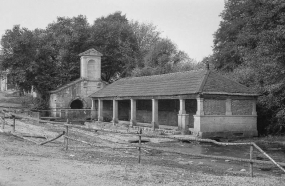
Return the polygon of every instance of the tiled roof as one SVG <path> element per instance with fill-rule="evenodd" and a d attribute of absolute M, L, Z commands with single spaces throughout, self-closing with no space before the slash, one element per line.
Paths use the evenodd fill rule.
<path fill-rule="evenodd" d="M 215 72 L 210 71 L 208 74 L 208 77 L 206 77 L 205 83 L 201 90 L 201 92 L 206 93 L 229 93 L 252 94 L 257 94 L 253 90 L 241 84 L 227 78 Z"/>
<path fill-rule="evenodd" d="M 124 78 L 119 80 L 92 94 L 90 97 L 126 97 L 149 96 L 168 96 L 177 95 L 196 94 L 200 93 L 213 94 L 233 94 L 256 95 L 254 92 L 245 86 L 242 85 L 224 77 L 212 71 L 199 70 L 201 71 L 192 71 L 173 73 L 160 75 L 137 77 Z"/>

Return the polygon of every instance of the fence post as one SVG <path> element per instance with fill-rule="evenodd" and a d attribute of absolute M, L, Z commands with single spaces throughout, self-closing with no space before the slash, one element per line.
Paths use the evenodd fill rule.
<path fill-rule="evenodd" d="M 67 137 L 68 137 L 68 123 L 69 123 L 67 118 L 67 124 L 65 126 L 66 128 L 64 141 L 65 143 L 65 150 L 67 151 L 68 150 L 68 146 L 69 140 Z"/>
<path fill-rule="evenodd" d="M 38 111 L 36 112 L 37 124 L 40 124 L 40 112 Z"/>
<path fill-rule="evenodd" d="M 2 128 L 4 131 L 5 125 L 5 112 L 3 112 L 3 116 L 4 114 L 3 119 Z"/>
<path fill-rule="evenodd" d="M 15 115 L 12 116 L 13 120 L 13 125 L 12 132 L 15 132 L 15 124 L 16 126 L 15 122 L 16 124 L 15 119 Z"/>
<path fill-rule="evenodd" d="M 250 145 L 250 161 L 251 159 L 250 164 L 250 176 L 253 177 L 253 164 L 252 160 L 253 156 L 253 147 L 254 146 Z"/>
<path fill-rule="evenodd" d="M 142 129 L 139 129 L 139 149 L 138 147 L 139 153 L 139 157 L 138 162 L 140 165 L 141 159 L 141 139 Z"/>

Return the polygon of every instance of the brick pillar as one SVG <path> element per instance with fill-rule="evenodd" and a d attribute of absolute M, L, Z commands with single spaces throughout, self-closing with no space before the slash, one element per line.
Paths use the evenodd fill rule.
<path fill-rule="evenodd" d="M 230 99 L 226 99 L 226 115 L 232 115 L 232 108 L 231 110 L 232 103 L 231 105 L 232 100 Z"/>
<path fill-rule="evenodd" d="M 186 135 L 184 134 L 189 134 L 189 114 L 186 114 L 185 105 L 185 99 L 180 99 L 180 108 L 178 116 L 178 128 L 182 133 L 182 134 Z"/>
<path fill-rule="evenodd" d="M 200 116 L 198 115 L 204 115 L 204 108 L 203 110 L 204 106 L 203 107 L 204 103 L 204 99 L 202 98 L 197 98 L 197 110 L 196 115 Z"/>
<path fill-rule="evenodd" d="M 99 99 L 98 100 L 98 121 L 103 121 L 103 100 Z"/>
<path fill-rule="evenodd" d="M 113 100 L 113 117 L 112 121 L 114 125 L 117 123 L 118 123 L 118 100 Z"/>
<path fill-rule="evenodd" d="M 152 99 L 152 126 L 154 131 L 156 128 L 159 128 L 158 119 L 158 100 L 156 99 Z"/>
<path fill-rule="evenodd" d="M 136 117 L 136 100 L 135 99 L 131 99 L 131 115 L 130 126 L 135 126 L 137 124 Z"/>
<path fill-rule="evenodd" d="M 258 101 L 254 100 L 253 99 L 252 106 L 252 115 L 257 115 L 256 108 L 256 102 Z"/>

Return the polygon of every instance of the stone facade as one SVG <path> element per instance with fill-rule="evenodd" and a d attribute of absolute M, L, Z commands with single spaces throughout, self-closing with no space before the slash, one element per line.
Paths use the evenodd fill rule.
<path fill-rule="evenodd" d="M 50 108 L 55 110 L 66 109 L 90 109 L 92 105 L 92 101 L 89 95 L 101 89 L 106 86 L 106 83 L 101 80 L 101 58 L 102 54 L 93 49 L 87 51 L 80 54 L 81 58 L 80 59 L 80 78 L 53 91 L 50 91 Z"/>
<path fill-rule="evenodd" d="M 6 71 L 1 71 L 0 74 L 0 91 L 7 91 L 7 78 L 8 80 L 7 76 L 8 72 Z M 3 55 L 3 51 L 1 49 L 0 51 L 0 63 L 1 63 Z"/>
<path fill-rule="evenodd" d="M 257 128 L 256 101 L 256 99 L 237 99 L 229 97 L 225 98 L 220 98 L 220 100 L 218 95 L 216 99 L 200 98 L 200 102 L 202 110 L 201 109 L 197 111 L 196 115 L 194 115 L 194 134 L 203 138 L 214 137 L 227 137 L 231 136 L 245 137 L 258 136 Z"/>
<path fill-rule="evenodd" d="M 1 71 L 0 82 L 0 91 L 7 91 L 7 73 L 8 72 L 4 71 L 2 73 Z"/>
<path fill-rule="evenodd" d="M 73 82 L 64 87 L 60 90 L 50 95 L 50 107 L 53 108 L 63 108 L 63 109 L 67 108 L 67 109 L 71 108 L 71 103 L 76 100 L 79 100 L 83 103 L 82 108 L 91 108 L 91 100 L 92 99 L 87 96 L 94 91 L 97 91 L 103 88 L 106 85 L 101 81 L 89 81 L 84 79 L 80 79 L 78 80 Z"/>

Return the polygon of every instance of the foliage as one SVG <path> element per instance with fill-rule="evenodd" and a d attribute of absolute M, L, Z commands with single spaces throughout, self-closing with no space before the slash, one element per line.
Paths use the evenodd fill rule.
<path fill-rule="evenodd" d="M 110 83 L 122 77 L 161 74 L 194 69 L 199 66 L 195 66 L 195 61 L 188 56 L 185 52 L 178 50 L 176 45 L 169 39 L 160 37 L 160 33 L 153 24 L 140 23 L 136 21 L 129 22 L 126 16 L 120 12 L 116 12 L 107 16 L 98 18 L 90 25 L 85 17 L 81 15 L 72 18 L 58 17 L 56 21 L 50 24 L 44 29 L 40 29 L 30 30 L 26 28 L 21 28 L 18 24 L 11 29 L 7 30 L 1 41 L 4 53 L 4 58 L 0 67 L 9 70 L 9 77 L 21 92 L 28 91 L 33 87 L 40 97 L 36 101 L 36 107 L 43 109 L 48 106 L 49 95 L 49 91 L 54 89 L 78 78 L 80 65 L 78 54 L 92 48 L 94 48 L 103 54 L 101 63 L 102 65 L 102 80 Z"/>
<path fill-rule="evenodd" d="M 144 58 L 152 48 L 158 41 L 161 37 L 160 36 L 160 32 L 158 31 L 156 26 L 150 23 L 140 23 L 137 21 L 133 21 L 129 23 L 132 28 L 132 30 L 136 38 L 137 45 L 139 50 L 137 58 L 138 60 L 137 67 L 143 67 L 144 65 Z"/>
<path fill-rule="evenodd" d="M 86 35 L 88 28 L 87 20 L 82 16 L 71 18 L 58 18 L 56 23 L 51 24 L 44 30 L 37 29 L 33 31 L 23 28 L 18 25 L 11 30 L 7 30 L 5 34 L 2 38 L 2 44 L 4 51 L 4 59 L 2 65 L 4 69 L 9 69 L 9 74 L 12 78 L 13 82 L 17 85 L 21 92 L 31 90 L 32 85 L 41 98 L 42 106 L 46 106 L 49 98 L 48 91 L 53 89 L 69 81 L 71 81 L 79 77 L 79 71 L 78 54 L 77 50 L 81 49 L 86 40 Z"/>
<path fill-rule="evenodd" d="M 222 19 L 220 27 L 215 34 L 214 46 L 213 63 L 217 69 L 230 73 L 230 75 L 240 82 L 255 89 L 260 95 L 258 102 L 258 109 L 259 113 L 258 124 L 261 129 L 267 128 L 259 131 L 263 133 L 279 131 L 280 125 L 284 124 L 285 118 L 284 112 L 285 106 L 285 36 L 285 4 L 283 0 L 266 1 L 264 0 L 228 0 L 225 4 L 225 9 L 221 15 Z"/>
<path fill-rule="evenodd" d="M 36 29 L 32 31 L 25 28 L 21 28 L 19 25 L 15 26 L 10 30 L 7 30 L 1 41 L 4 52 L 4 58 L 1 66 L 5 69 L 9 69 L 10 75 L 13 81 L 22 92 L 31 90 L 32 85 L 41 98 L 37 101 L 41 107 L 47 107 L 49 96 L 48 91 L 53 90 L 66 83 L 79 78 L 79 66 L 80 66 L 78 54 L 91 48 L 95 48 L 104 54 L 102 61 L 102 79 L 109 82 L 114 78 L 127 75 L 133 67 L 134 56 L 137 49 L 135 39 L 132 33 L 132 29 L 128 24 L 127 18 L 118 12 L 111 15 L 97 19 L 92 26 L 88 24 L 86 17 L 80 15 L 72 18 L 58 17 L 56 22 L 49 24 L 46 29 Z"/>
<path fill-rule="evenodd" d="M 129 76 L 131 71 L 135 66 L 138 48 L 135 36 L 131 27 L 125 15 L 121 15 L 121 12 L 116 12 L 113 14 L 109 15 L 106 17 L 102 17 L 96 20 L 93 25 L 91 29 L 91 37 L 89 38 L 88 45 L 94 47 L 103 54 L 102 61 L 102 78 L 104 81 L 111 82 L 115 80 L 120 77 Z"/>

